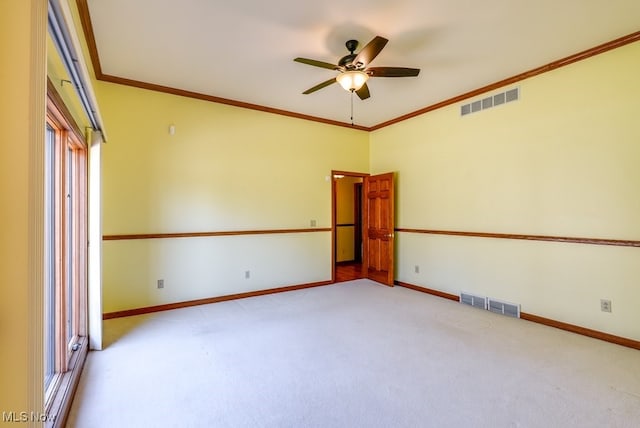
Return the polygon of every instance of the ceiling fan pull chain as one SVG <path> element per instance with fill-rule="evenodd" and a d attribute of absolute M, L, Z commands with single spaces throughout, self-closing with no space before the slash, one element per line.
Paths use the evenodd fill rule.
<path fill-rule="evenodd" d="M 351 125 L 354 126 L 353 115 L 353 104 L 354 92 L 352 89 L 351 94 Z"/>

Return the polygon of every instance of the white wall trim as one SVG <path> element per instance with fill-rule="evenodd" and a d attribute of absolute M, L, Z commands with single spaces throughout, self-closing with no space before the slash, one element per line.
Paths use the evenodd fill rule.
<path fill-rule="evenodd" d="M 88 138 L 89 148 L 89 194 L 88 198 L 89 228 L 88 293 L 88 323 L 89 345 L 91 350 L 102 350 L 102 231 L 101 160 L 102 134 L 89 132 Z"/>

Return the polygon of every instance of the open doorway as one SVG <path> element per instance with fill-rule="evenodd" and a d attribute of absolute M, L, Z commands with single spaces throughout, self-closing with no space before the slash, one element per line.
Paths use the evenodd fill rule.
<path fill-rule="evenodd" d="M 363 184 L 364 178 L 367 174 L 351 172 L 333 171 L 332 176 L 333 223 L 332 227 L 333 233 L 333 282 L 340 282 L 347 281 L 364 277 L 363 264 Z"/>

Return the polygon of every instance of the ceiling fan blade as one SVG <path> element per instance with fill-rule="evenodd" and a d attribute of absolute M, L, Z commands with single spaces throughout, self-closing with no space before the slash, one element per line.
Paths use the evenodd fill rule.
<path fill-rule="evenodd" d="M 360 89 L 356 91 L 356 93 L 361 100 L 364 100 L 370 97 L 370 94 L 369 89 L 366 83 L 360 88 Z"/>
<path fill-rule="evenodd" d="M 370 72 L 372 77 L 402 77 L 417 76 L 421 69 L 398 67 L 372 67 L 365 70 L 369 73 Z"/>
<path fill-rule="evenodd" d="M 303 94 L 310 94 L 314 92 L 330 85 L 337 82 L 335 78 L 332 78 L 319 84 L 303 92 Z"/>
<path fill-rule="evenodd" d="M 378 55 L 388 42 L 388 39 L 379 36 L 377 36 L 367 44 L 357 55 L 354 59 L 352 63 L 357 66 L 360 64 L 365 67 Z"/>
<path fill-rule="evenodd" d="M 339 69 L 339 66 L 325 62 L 311 59 L 303 58 L 298 57 L 294 59 L 294 61 L 302 63 L 313 66 L 329 69 L 334 70 Z"/>

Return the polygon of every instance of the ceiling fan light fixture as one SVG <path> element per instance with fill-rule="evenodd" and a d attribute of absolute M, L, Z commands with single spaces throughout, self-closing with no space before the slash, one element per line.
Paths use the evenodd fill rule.
<path fill-rule="evenodd" d="M 359 90 L 366 82 L 370 76 L 368 74 L 362 71 L 353 71 L 346 71 L 338 75 L 336 79 L 341 86 L 346 90 L 351 92 Z"/>

